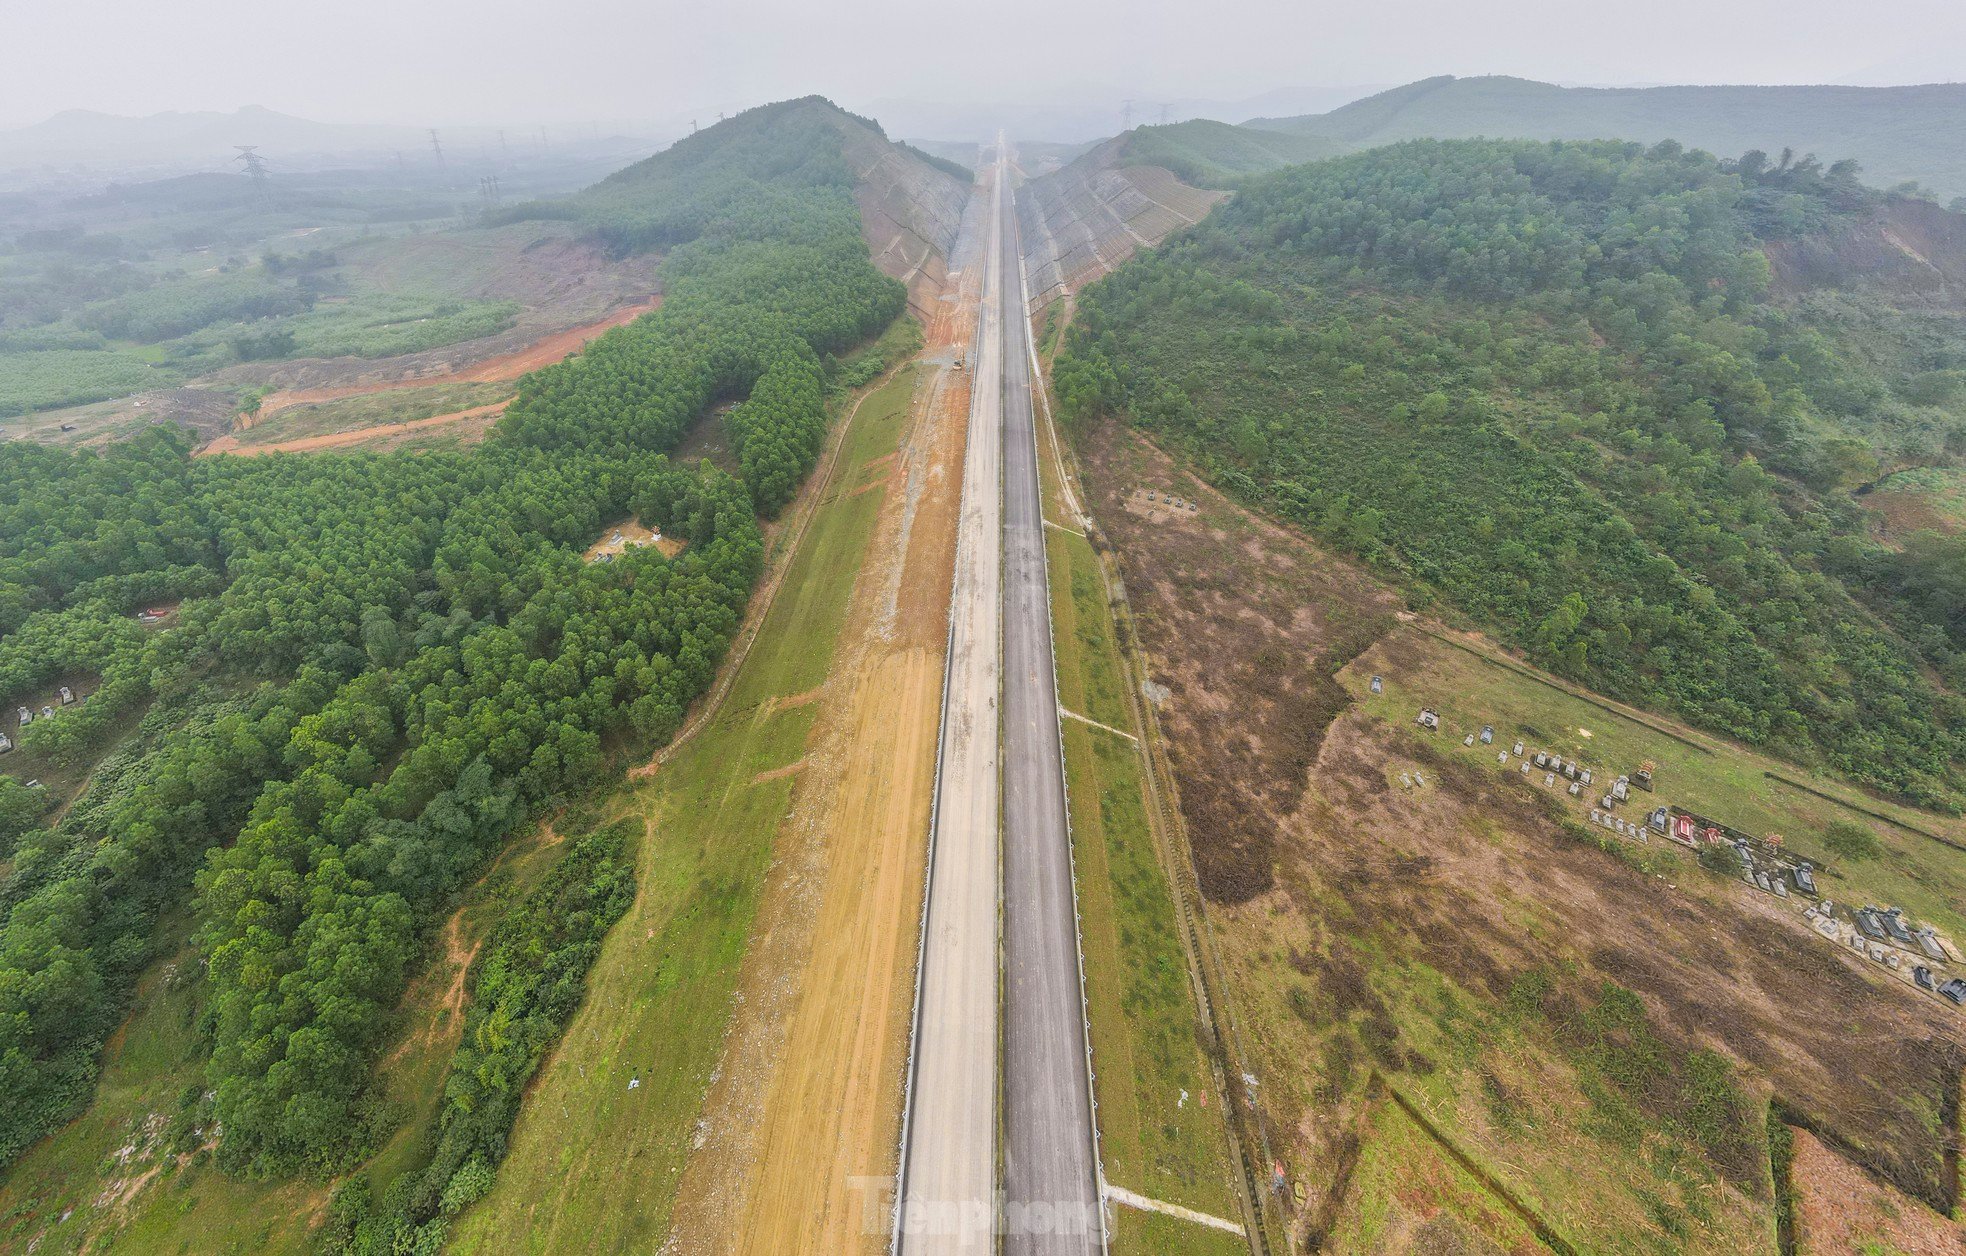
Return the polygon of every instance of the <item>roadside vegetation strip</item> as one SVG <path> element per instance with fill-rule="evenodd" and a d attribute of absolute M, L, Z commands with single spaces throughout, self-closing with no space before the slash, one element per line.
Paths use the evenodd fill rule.
<path fill-rule="evenodd" d="M 1069 780 L 1078 781 L 1076 840 L 1088 852 L 1080 889 L 1095 941 L 1087 955 L 1087 995 L 1096 1037 L 1123 1043 L 1148 1028 L 1099 993 L 1122 975 L 1110 941 L 1122 935 L 1116 920 L 1122 896 L 1128 905 L 1127 931 L 1144 945 L 1174 913 L 1167 935 L 1179 958 L 1166 954 L 1133 975 L 1165 974 L 1169 960 L 1188 977 L 1189 989 L 1174 998 L 1192 1019 L 1188 1033 L 1204 1045 L 1197 1058 L 1214 1100 L 1206 1109 L 1228 1156 L 1229 1204 L 1243 1213 L 1250 1250 L 1271 1252 L 1270 1218 L 1234 1106 L 1235 1089 L 1223 1064 L 1240 1071 L 1240 1054 L 1226 1047 L 1196 916 L 1198 901 L 1184 845 L 1172 825 L 1178 822 L 1157 786 L 1158 753 L 1151 710 L 1142 702 L 1136 682 L 1137 645 L 1124 618 L 1124 595 L 1090 540 L 1059 530 L 1048 541 L 1055 567 L 1069 574 L 1051 587 L 1061 698 L 1106 718 L 1098 723 L 1140 729 L 1132 749 L 1069 728 L 1064 736 Z M 1116 1095 L 1101 1102 L 1100 1117 L 1112 1163 L 1123 1168 L 1152 1124 L 1139 1113 L 1137 1097 Z M 1062 498 L 1084 519 L 1071 495 L 1066 452 L 1047 413 L 1048 456 L 1039 458 L 1046 494 Z M 1156 1078 L 1150 1091 L 1164 1104 L 1167 1071 L 1176 1065 L 1172 1039 L 1163 1035 L 1146 1053 L 1155 1066 L 1136 1065 L 1136 1076 Z M 1142 1226 L 1120 1219 L 1112 1230 L 1115 1250 L 1158 1251 L 1159 1221 Z M 1202 1111 L 1203 1091 L 1181 1100 L 1174 1082 L 1178 1128 Z M 1177 1141 L 1176 1161 L 1195 1153 L 1202 1133 L 1196 1129 Z M 1123 1115 L 1134 1120 L 1131 1140 L 1114 1129 Z M 1112 870 L 1117 863 L 1128 867 L 1124 897 Z M 1137 839 L 1144 834 L 1153 843 L 1151 856 L 1142 861 Z M 1158 1024 L 1172 1011 L 1162 986 Z M 1107 1067 L 1108 1084 L 1127 1070 Z M 1145 1183 L 1147 1164 L 1134 1170 Z"/>
<path fill-rule="evenodd" d="M 795 777 L 754 778 L 802 759 L 820 704 L 777 702 L 808 693 L 827 678 L 854 576 L 871 542 L 882 496 L 832 497 L 827 488 L 892 452 L 901 427 L 855 422 L 845 430 L 831 469 L 804 490 L 824 503 L 788 546 L 778 589 L 743 653 L 726 660 L 730 678 L 706 715 L 652 779 L 632 784 L 609 806 L 609 814 L 646 816 L 650 833 L 638 863 L 643 884 L 637 902 L 608 938 L 590 977 L 590 996 L 544 1067 L 512 1133 L 511 1148 L 492 1193 L 458 1225 L 453 1249 L 462 1253 L 549 1252 L 572 1248 L 655 1250 L 666 1236 L 683 1166 L 692 1151 L 707 1092 L 734 1009 L 732 1002 L 780 823 L 790 808 Z"/>

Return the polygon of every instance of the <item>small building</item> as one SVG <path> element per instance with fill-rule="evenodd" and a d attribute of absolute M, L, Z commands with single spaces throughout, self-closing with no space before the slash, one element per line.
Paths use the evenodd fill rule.
<path fill-rule="evenodd" d="M 1819 893 L 1814 879 L 1812 866 L 1806 862 L 1798 865 L 1793 871 L 1793 878 L 1798 889 L 1807 894 L 1815 896 Z"/>
<path fill-rule="evenodd" d="M 1880 913 L 1880 922 L 1893 940 L 1903 944 L 1910 944 L 1914 937 L 1902 920 L 1902 909 L 1894 907 Z"/>
<path fill-rule="evenodd" d="M 1946 957 L 1936 938 L 1934 930 L 1930 925 L 1919 931 L 1916 936 L 1917 942 L 1927 955 L 1936 960 L 1944 960 Z"/>
<path fill-rule="evenodd" d="M 1855 913 L 1855 919 L 1860 929 L 1868 936 L 1880 940 L 1887 936 L 1874 908 L 1865 907 Z"/>
<path fill-rule="evenodd" d="M 1912 974 L 1914 981 L 1920 988 L 1930 992 L 1935 992 L 1936 988 L 1930 969 L 1922 965 L 1913 967 Z"/>
<path fill-rule="evenodd" d="M 1956 1005 L 1966 1004 L 1966 980 L 1956 977 L 1949 980 L 1939 987 L 1938 993 Z"/>
<path fill-rule="evenodd" d="M 73 690 L 68 686 L 64 685 L 59 688 L 58 693 L 59 701 L 61 705 L 72 705 L 76 700 Z"/>

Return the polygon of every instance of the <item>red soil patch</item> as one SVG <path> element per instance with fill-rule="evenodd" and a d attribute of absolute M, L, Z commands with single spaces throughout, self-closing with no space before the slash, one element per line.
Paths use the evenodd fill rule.
<path fill-rule="evenodd" d="M 1797 1250 L 1807 1256 L 1827 1256 L 1832 1253 L 1884 1251 L 1910 1256 L 1957 1256 L 1966 1250 L 1966 1230 L 1916 1200 L 1871 1178 L 1807 1131 L 1795 1129 L 1792 1174 L 1797 1206 Z"/>
<path fill-rule="evenodd" d="M 402 423 L 378 425 L 279 442 L 249 445 L 240 443 L 235 435 L 222 436 L 196 451 L 195 457 L 222 454 L 250 456 L 284 452 L 309 452 L 349 446 L 473 419 L 500 415 L 509 403 L 508 400 Z"/>
<path fill-rule="evenodd" d="M 559 361 L 610 329 L 626 324 L 660 307 L 660 296 L 646 302 L 620 309 L 600 320 L 548 335 L 524 348 L 487 359 L 464 369 L 450 373 L 383 382 L 323 387 L 276 392 L 263 399 L 259 412 L 261 418 L 288 407 L 399 389 L 453 383 L 486 383 L 513 379 Z"/>

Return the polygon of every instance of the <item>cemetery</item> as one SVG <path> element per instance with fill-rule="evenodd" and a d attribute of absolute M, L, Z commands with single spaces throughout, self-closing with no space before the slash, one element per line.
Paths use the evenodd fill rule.
<path fill-rule="evenodd" d="M 1873 962 L 1879 969 L 1929 997 L 1958 1005 L 1966 996 L 1966 977 L 1955 977 L 1943 964 L 1966 973 L 1966 957 L 1933 923 L 1914 923 L 1901 907 L 1865 905 L 1854 910 L 1823 897 L 1817 878 L 1827 870 L 1825 861 L 1791 851 L 1781 833 L 1753 833 L 1672 802 L 1637 803 L 1637 790 L 1656 795 L 1659 764 L 1647 758 L 1626 771 L 1536 746 L 1532 732 L 1495 751 L 1496 769 L 1514 772 L 1526 782 L 1567 799 L 1592 828 L 1638 844 L 1660 839 L 1693 851 L 1707 869 L 1724 868 L 1750 888 L 1800 912 L 1817 935 Z M 1421 706 L 1414 723 L 1427 732 L 1460 732 L 1459 749 L 1494 746 L 1498 737 L 1494 722 L 1449 727 L 1437 705 Z M 1418 771 L 1400 771 L 1400 786 L 1409 791 L 1426 783 Z M 1368 685 L 1373 696 L 1385 694 L 1385 676 L 1373 674 Z"/>

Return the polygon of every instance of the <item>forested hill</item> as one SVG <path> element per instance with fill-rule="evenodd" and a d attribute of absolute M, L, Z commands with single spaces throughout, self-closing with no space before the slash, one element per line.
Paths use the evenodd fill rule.
<path fill-rule="evenodd" d="M 833 202 L 842 215 L 858 211 L 856 222 L 882 270 L 906 281 L 927 270 L 939 277 L 955 237 L 971 180 L 964 168 L 888 139 L 876 121 L 846 112 L 821 97 L 810 96 L 759 107 L 705 129 L 567 199 L 523 205 L 505 212 L 505 218 L 569 217 L 588 222 L 618 252 L 671 248 L 715 229 L 736 210 L 769 216 L 768 229 L 780 238 L 794 241 L 817 223 L 786 207 L 814 191 L 837 192 Z"/>
<path fill-rule="evenodd" d="M 1923 533 L 1894 548 L 1872 540 L 1851 494 L 1888 460 L 1957 464 L 1966 453 L 1966 325 L 1957 307 L 1848 285 L 1771 294 L 1766 246 L 1835 236 L 1884 207 L 1843 168 L 1721 162 L 1669 145 L 1418 140 L 1252 180 L 1210 219 L 1088 289 L 1055 378 L 1068 416 L 1082 424 L 1116 412 L 1191 453 L 1218 483 L 1293 520 L 1410 585 L 1415 605 L 1442 602 L 1565 675 L 1930 806 L 1960 807 L 1966 720 L 1966 541 Z"/>
<path fill-rule="evenodd" d="M 1247 125 L 1368 147 L 1414 138 L 1624 139 L 1649 143 L 1671 140 L 1726 156 L 1756 149 L 1818 155 L 1824 162 L 1853 157 L 1879 187 L 1915 180 L 1945 200 L 1966 195 L 1966 84 L 1889 87 L 1789 86 L 1671 86 L 1647 88 L 1573 88 L 1503 76 L 1460 78 L 1442 75 L 1390 90 L 1321 115 L 1257 120 Z"/>
<path fill-rule="evenodd" d="M 813 465 L 826 432 L 835 356 L 883 331 L 903 312 L 904 287 L 872 266 L 838 152 L 769 114 L 732 120 L 748 145 L 703 142 L 607 184 L 579 207 L 621 247 L 666 245 L 663 307 L 528 378 L 486 444 L 464 452 L 190 459 L 187 439 L 159 428 L 100 453 L 0 445 L 0 695 L 8 712 L 73 684 L 84 701 L 20 730 L 0 776 L 0 1167 L 90 1101 L 102 1046 L 154 952 L 162 914 L 185 914 L 198 942 L 198 1041 L 209 1075 L 172 1120 L 213 1140 L 223 1169 L 258 1176 L 337 1173 L 373 1152 L 399 1119 L 374 1099 L 374 1067 L 435 924 L 517 830 L 673 735 L 730 641 L 764 560 L 758 515 L 778 511 Z M 489 1186 L 513 1108 L 484 1108 L 444 1163 L 408 1164 L 363 1250 L 436 1250 L 454 1211 Z M 517 1094 L 560 1025 L 539 1012 L 520 1033 L 480 1035 L 464 1068 Z M 741 476 L 667 460 L 688 429 L 726 398 L 743 398 L 726 419 Z M 516 956 L 592 954 L 592 920 L 553 922 L 551 902 L 512 928 Z M 651 545 L 596 564 L 581 555 L 606 525 L 632 515 L 687 545 L 677 557 Z M 593 868 L 552 896 L 616 903 L 620 859 L 597 848 Z M 559 973 L 551 1007 L 576 1003 L 584 968 Z"/>

